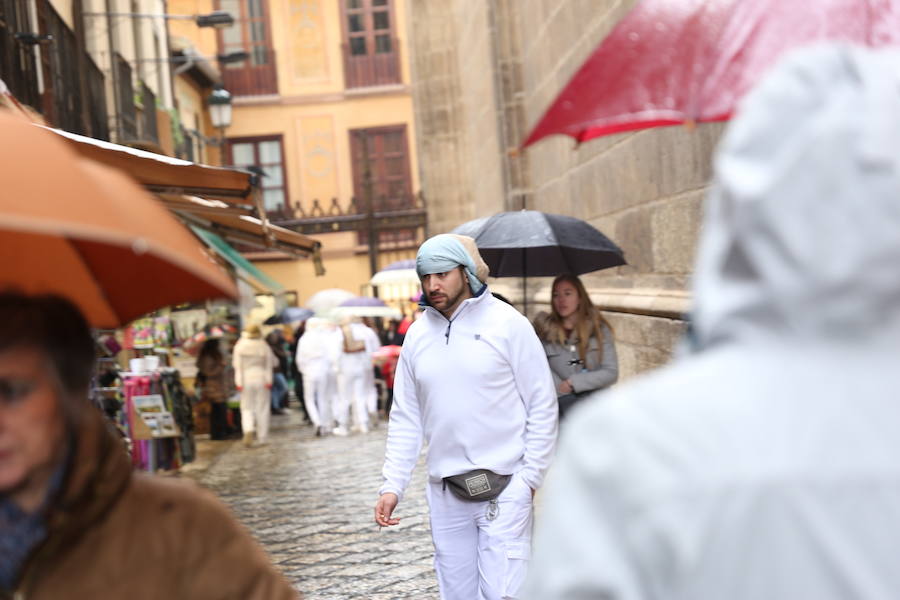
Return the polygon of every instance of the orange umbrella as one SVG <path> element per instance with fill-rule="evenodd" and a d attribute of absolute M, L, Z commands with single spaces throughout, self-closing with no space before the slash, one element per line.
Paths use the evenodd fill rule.
<path fill-rule="evenodd" d="M 117 327 L 162 306 L 217 297 L 236 297 L 237 291 L 232 279 L 209 257 L 196 239 L 156 200 L 120 172 L 81 158 L 52 132 L 0 111 L 0 246 L 0 287 L 13 287 L 28 293 L 57 293 L 75 302 L 95 327 Z"/>

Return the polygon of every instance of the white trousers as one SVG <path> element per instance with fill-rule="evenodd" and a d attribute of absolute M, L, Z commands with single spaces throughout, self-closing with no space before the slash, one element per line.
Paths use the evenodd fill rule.
<path fill-rule="evenodd" d="M 331 405 L 332 401 L 329 388 L 329 378 L 328 374 L 315 374 L 303 373 L 304 399 L 304 403 L 309 417 L 315 427 L 324 426 L 330 428 L 332 421 L 332 410 Z"/>
<path fill-rule="evenodd" d="M 368 427 L 367 398 L 365 392 L 365 373 L 362 371 L 349 369 L 338 374 L 338 394 L 340 398 L 335 417 L 341 427 L 347 428 L 352 413 L 353 424 L 358 427 Z"/>
<path fill-rule="evenodd" d="M 261 442 L 266 441 L 268 435 L 270 415 L 270 392 L 265 386 L 263 381 L 257 382 L 246 382 L 240 394 L 240 404 L 242 424 L 242 428 L 245 433 L 256 431 L 257 440 Z"/>
<path fill-rule="evenodd" d="M 498 500 L 499 512 L 494 521 L 487 518 L 488 502 L 467 502 L 458 498 L 441 483 L 428 483 L 426 493 L 430 510 L 430 519 L 435 550 L 435 568 L 442 600 L 499 600 L 519 598 L 519 591 L 524 580 L 530 555 L 532 524 L 532 490 L 518 475 L 514 475 Z"/>

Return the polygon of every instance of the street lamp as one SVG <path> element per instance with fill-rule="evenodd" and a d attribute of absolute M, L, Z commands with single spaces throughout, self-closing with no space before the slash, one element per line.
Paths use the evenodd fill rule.
<path fill-rule="evenodd" d="M 225 129 L 231 124 L 232 116 L 232 95 L 222 87 L 218 87 L 212 91 L 207 100 L 209 107 L 211 121 L 213 126 L 219 130 L 220 134 L 220 138 L 219 145 L 224 145 L 225 135 Z"/>
<path fill-rule="evenodd" d="M 196 15 L 194 19 L 197 26 L 200 27 L 209 27 L 222 29 L 230 27 L 235 24 L 235 19 L 228 11 L 220 11 L 222 10 L 203 15 Z"/>
<path fill-rule="evenodd" d="M 227 28 L 235 24 L 235 18 L 228 11 L 213 11 L 212 13 L 191 15 L 175 15 L 155 13 L 115 12 L 88 12 L 82 13 L 86 16 L 130 17 L 137 18 L 159 18 L 177 20 L 193 20 L 198 27 Z"/>

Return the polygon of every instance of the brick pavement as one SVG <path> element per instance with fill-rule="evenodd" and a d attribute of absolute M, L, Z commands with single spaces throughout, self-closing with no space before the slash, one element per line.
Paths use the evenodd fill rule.
<path fill-rule="evenodd" d="M 311 428 L 300 425 L 296 410 L 288 416 L 275 416 L 268 446 L 246 449 L 237 442 L 199 441 L 199 461 L 185 467 L 182 474 L 213 490 L 235 513 L 267 550 L 275 564 L 309 600 L 416 598 L 422 600 L 439 599 L 432 563 L 433 554 L 424 495 L 425 471 L 423 463 L 418 466 L 406 496 L 396 512 L 402 524 L 382 531 L 373 523 L 372 514 L 378 488 L 386 434 L 385 424 L 364 436 L 315 438 Z"/>

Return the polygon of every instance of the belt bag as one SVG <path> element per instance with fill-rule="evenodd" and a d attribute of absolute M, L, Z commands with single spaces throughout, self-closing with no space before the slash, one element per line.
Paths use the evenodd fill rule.
<path fill-rule="evenodd" d="M 501 475 L 485 469 L 477 469 L 461 474 L 443 478 L 443 489 L 449 488 L 452 493 L 462 500 L 476 502 L 495 500 L 503 491 L 511 480 L 512 475 Z"/>

